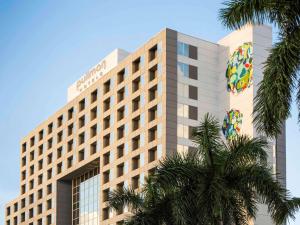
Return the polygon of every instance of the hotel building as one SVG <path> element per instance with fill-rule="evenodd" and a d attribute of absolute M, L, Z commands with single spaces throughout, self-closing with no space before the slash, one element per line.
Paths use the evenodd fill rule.
<path fill-rule="evenodd" d="M 195 147 L 190 138 L 192 128 L 198 125 L 200 120 L 207 111 L 214 115 L 223 123 L 224 138 L 230 138 L 238 133 L 247 134 L 253 137 L 258 135 L 252 123 L 253 100 L 262 77 L 263 65 L 272 43 L 272 32 L 269 26 L 247 26 L 228 35 L 216 43 L 210 42 L 165 28 L 132 54 L 120 49 L 115 50 L 90 70 L 68 89 L 68 103 L 21 140 L 20 147 L 20 195 L 5 206 L 5 225 L 116 225 L 121 224 L 128 212 L 126 208 L 116 211 L 110 210 L 107 206 L 108 192 L 115 189 L 130 186 L 136 189 L 142 186 L 147 175 L 152 173 L 160 159 L 175 152 L 187 152 Z M 270 140 L 269 161 L 275 172 L 279 173 L 285 185 L 285 132 L 275 140 Z M 272 224 L 265 207 L 261 206 L 257 219 L 253 224 Z"/>

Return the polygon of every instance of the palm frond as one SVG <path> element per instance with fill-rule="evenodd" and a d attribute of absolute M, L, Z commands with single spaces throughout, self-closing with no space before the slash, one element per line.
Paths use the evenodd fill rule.
<path fill-rule="evenodd" d="M 213 116 L 207 113 L 204 117 L 200 122 L 200 125 L 195 128 L 193 132 L 193 136 L 192 138 L 194 142 L 198 145 L 198 150 L 209 166 L 213 166 L 214 150 L 216 153 L 219 147 L 220 147 L 222 142 L 220 136 L 220 125 L 217 119 Z"/>
<path fill-rule="evenodd" d="M 281 41 L 277 43 L 271 52 L 266 62 L 264 72 L 264 78 L 261 82 L 255 98 L 254 115 L 254 122 L 258 130 L 259 131 L 264 133 L 268 136 L 274 137 L 280 133 L 283 122 L 289 117 L 292 99 L 292 92 L 295 86 L 297 79 L 297 73 L 299 69 L 300 61 L 300 27 L 294 31 L 287 37 L 281 37 Z"/>
<path fill-rule="evenodd" d="M 122 189 L 117 189 L 109 193 L 109 198 L 108 203 L 109 201 L 109 206 L 114 209 L 117 210 L 124 207 L 124 206 L 128 206 L 134 210 L 136 211 L 137 210 L 141 209 L 144 205 L 144 201 L 141 195 L 141 194 L 135 192 L 133 189 L 129 188 L 124 188 Z"/>
<path fill-rule="evenodd" d="M 242 165 L 252 163 L 257 163 L 257 162 L 261 163 L 264 165 L 268 164 L 267 163 L 267 158 L 268 156 L 266 152 L 269 146 L 267 141 L 266 139 L 262 137 L 258 137 L 250 139 L 247 135 L 242 135 L 228 142 L 228 154 L 229 156 L 226 163 L 226 169 L 229 169 L 233 167 L 238 165 Z"/>
<path fill-rule="evenodd" d="M 230 29 L 238 29 L 245 25 L 249 23 L 256 24 L 262 24 L 268 22 L 274 22 L 275 18 L 273 17 L 276 16 L 272 13 L 276 5 L 276 1 L 264 0 L 230 0 L 232 1 L 227 1 L 223 3 L 225 7 L 219 11 L 219 17 L 221 21 L 224 25 Z"/>

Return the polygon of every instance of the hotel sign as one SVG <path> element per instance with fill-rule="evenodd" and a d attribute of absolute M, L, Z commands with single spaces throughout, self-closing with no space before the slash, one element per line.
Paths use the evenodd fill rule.
<path fill-rule="evenodd" d="M 130 54 L 124 50 L 120 49 L 116 49 L 108 55 L 103 59 L 96 65 L 82 76 L 74 83 L 68 88 L 68 101 L 70 101 L 75 98 L 82 92 L 94 83 L 104 75 L 116 66 L 117 66 L 119 62 L 120 62 Z"/>
<path fill-rule="evenodd" d="M 107 65 L 106 60 L 104 60 L 98 64 L 93 68 L 90 70 L 76 82 L 76 87 L 77 91 L 81 91 L 80 92 L 84 89 L 88 87 L 93 83 L 101 76 L 103 75 L 106 70 Z"/>

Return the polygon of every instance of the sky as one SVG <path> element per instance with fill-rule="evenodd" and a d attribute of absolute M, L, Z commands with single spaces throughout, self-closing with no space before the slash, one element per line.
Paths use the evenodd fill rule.
<path fill-rule="evenodd" d="M 168 0 L 154 0 L 150 1 L 140 0 L 91 0 L 87 1 L 69 0 L 34 1 L 0 0 L 0 144 L 0 224 L 4 223 L 4 204 L 19 195 L 19 147 L 21 138 L 54 113 L 66 103 L 67 87 L 114 49 L 119 47 L 132 52 L 162 29 L 167 27 L 214 42 L 231 32 L 223 27 L 218 19 L 218 11 L 222 6 L 222 1 L 211 1 L 188 0 L 184 1 Z M 300 196 L 300 181 L 299 177 L 300 165 L 299 161 L 300 155 L 300 133 L 297 121 L 297 108 L 293 105 L 291 118 L 287 122 L 287 186 L 293 196 Z M 295 221 L 289 224 L 300 224 L 300 211 Z M 274 40 L 277 35 L 274 31 Z"/>

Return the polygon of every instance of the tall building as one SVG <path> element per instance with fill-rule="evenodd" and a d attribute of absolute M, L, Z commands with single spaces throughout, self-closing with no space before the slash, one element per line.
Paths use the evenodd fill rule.
<path fill-rule="evenodd" d="M 216 116 L 223 124 L 222 131 L 225 138 L 229 139 L 240 133 L 249 135 L 254 137 L 258 135 L 252 122 L 253 99 L 257 91 L 257 87 L 263 76 L 262 69 L 272 42 L 272 32 L 270 27 L 262 26 L 247 26 L 240 30 L 235 31 L 216 43 L 210 42 L 169 29 L 162 30 L 132 54 L 118 48 L 110 54 L 68 88 L 68 103 L 22 139 L 20 146 L 20 195 L 6 205 L 5 225 L 27 224 L 32 225 L 97 225 L 120 224 L 128 212 L 127 207 L 114 212 L 107 207 L 108 191 L 128 186 L 136 189 L 142 186 L 147 175 L 152 173 L 161 158 L 176 152 L 187 152 L 195 147 L 190 138 L 191 129 L 198 125 L 200 119 L 207 111 Z M 285 138 L 284 134 L 276 140 L 270 140 L 269 161 L 275 171 L 281 174 L 282 182 L 285 182 Z M 272 224 L 264 206 L 261 206 L 258 217 L 254 224 Z"/>

